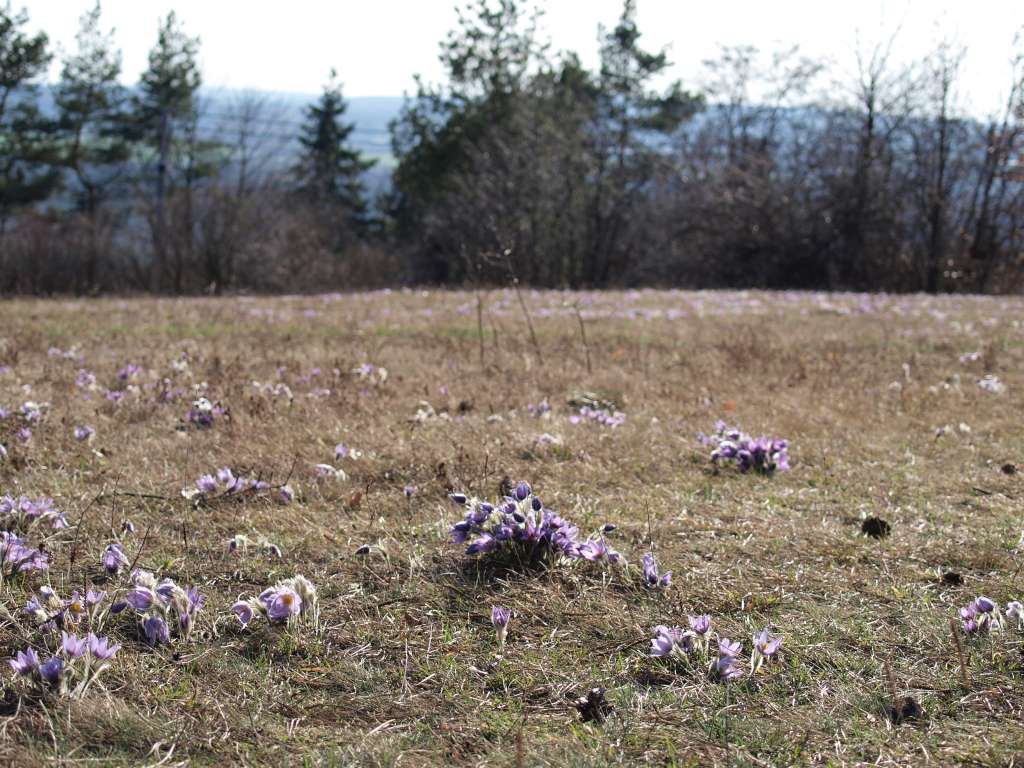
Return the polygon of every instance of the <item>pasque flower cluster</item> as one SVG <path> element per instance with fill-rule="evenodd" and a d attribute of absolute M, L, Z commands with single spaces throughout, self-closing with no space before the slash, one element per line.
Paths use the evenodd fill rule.
<path fill-rule="evenodd" d="M 579 542 L 579 529 L 545 506 L 540 498 L 534 495 L 529 484 L 521 481 L 515 485 L 511 494 L 494 503 L 487 502 L 458 493 L 450 494 L 451 501 L 465 509 L 465 518 L 451 528 L 452 539 L 457 543 L 469 542 L 466 553 L 471 555 L 491 553 L 510 548 L 519 549 L 523 555 L 535 557 L 547 554 L 574 559 L 584 558 L 590 560 L 607 559 L 615 562 L 620 555 L 607 547 L 603 537 L 595 541 Z"/>
<path fill-rule="evenodd" d="M 752 470 L 760 474 L 769 475 L 789 469 L 787 440 L 762 437 L 754 438 L 738 429 L 730 426 L 721 420 L 716 423 L 715 432 L 709 436 L 702 432 L 698 434 L 698 440 L 706 447 L 712 447 L 710 458 L 714 464 L 733 462 L 742 473 Z"/>
<path fill-rule="evenodd" d="M 136 615 L 140 628 L 146 639 L 152 645 L 170 642 L 173 635 L 187 640 L 194 629 L 195 615 L 205 606 L 205 597 L 195 588 L 183 588 L 167 577 L 159 581 L 151 572 L 137 568 L 131 575 L 132 587 L 123 598 L 111 606 L 111 613 L 118 614 L 129 609 Z"/>
<path fill-rule="evenodd" d="M 269 490 L 271 486 L 265 481 L 254 478 L 238 476 L 229 468 L 225 467 L 217 470 L 215 474 L 206 474 L 197 479 L 195 483 L 195 489 L 205 496 L 238 494 L 247 491 L 262 491 Z"/>
<path fill-rule="evenodd" d="M 206 429 L 213 426 L 217 418 L 225 413 L 225 409 L 218 403 L 216 405 L 204 396 L 200 396 L 193 402 L 187 415 L 188 422 L 199 429 Z"/>
<path fill-rule="evenodd" d="M 9 531 L 0 531 L 0 583 L 20 573 L 37 570 L 45 570 L 49 568 L 48 554 L 40 550 L 32 548 L 26 544 L 24 540 Z"/>
<path fill-rule="evenodd" d="M 976 636 L 985 635 L 992 631 L 1004 628 L 1006 621 L 1014 624 L 1020 629 L 1024 629 L 1024 604 L 1015 600 L 1007 602 L 1004 614 L 994 600 L 984 596 L 978 596 L 968 604 L 960 608 L 958 612 L 960 617 L 962 631 L 969 636 Z"/>
<path fill-rule="evenodd" d="M 570 416 L 570 421 L 573 425 L 588 422 L 595 423 L 612 428 L 618 427 L 625 423 L 626 416 L 623 412 L 604 409 L 597 409 L 586 406 L 582 406 L 577 414 Z"/>
<path fill-rule="evenodd" d="M 711 639 L 712 621 L 710 615 L 688 616 L 689 629 L 660 625 L 654 628 L 655 637 L 651 641 L 651 656 L 707 669 L 712 678 L 721 682 L 731 682 L 744 675 L 739 658 L 742 651 L 742 643 L 717 635 L 714 645 Z M 776 654 L 782 643 L 781 638 L 771 638 L 767 628 L 761 632 L 753 636 L 753 650 L 750 663 L 750 674 L 754 674 L 771 658 Z"/>
<path fill-rule="evenodd" d="M 95 620 L 102 604 L 106 597 L 106 592 L 87 589 L 84 595 L 78 590 L 73 591 L 70 598 L 64 599 L 52 588 L 44 585 L 26 603 L 23 613 L 29 616 L 45 631 L 55 631 L 59 629 L 76 626 L 84 621 L 90 623 Z"/>
<path fill-rule="evenodd" d="M 273 624 L 284 624 L 292 627 L 300 622 L 309 622 L 316 628 L 319 618 L 319 610 L 317 593 L 313 584 L 303 576 L 297 575 L 284 580 L 265 590 L 256 598 L 241 599 L 234 603 L 231 609 L 243 627 L 248 627 L 258 618 L 263 617 Z"/>
<path fill-rule="evenodd" d="M 84 638 L 72 633 L 62 632 L 60 648 L 44 663 L 35 649 L 29 646 L 7 662 L 18 677 L 31 681 L 37 688 L 55 691 L 80 697 L 108 666 L 121 646 L 111 645 L 107 637 L 100 637 L 90 632 Z"/>
<path fill-rule="evenodd" d="M 0 496 L 0 526 L 9 530 L 26 531 L 38 524 L 45 522 L 50 524 L 53 529 L 62 529 L 68 527 L 65 514 L 56 508 L 52 499 L 43 497 L 32 499 L 22 494 L 17 500 L 11 496 Z"/>

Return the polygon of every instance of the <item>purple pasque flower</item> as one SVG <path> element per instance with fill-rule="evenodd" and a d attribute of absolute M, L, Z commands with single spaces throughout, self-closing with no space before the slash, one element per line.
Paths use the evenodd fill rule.
<path fill-rule="evenodd" d="M 188 613 L 193 614 L 203 609 L 206 603 L 206 597 L 200 593 L 196 587 L 191 587 L 186 590 L 186 594 L 188 599 Z"/>
<path fill-rule="evenodd" d="M 403 492 L 406 498 L 411 498 L 417 491 L 416 486 L 408 485 L 403 488 Z"/>
<path fill-rule="evenodd" d="M 507 608 L 495 605 L 496 606 L 492 606 L 491 619 L 492 623 L 496 628 L 507 627 L 511 616 L 511 611 Z"/>
<path fill-rule="evenodd" d="M 1018 601 L 1011 601 L 1007 603 L 1005 613 L 1007 619 L 1017 622 L 1019 628 L 1024 626 L 1024 604 Z"/>
<path fill-rule="evenodd" d="M 663 625 L 659 625 L 654 628 L 655 637 L 651 641 L 650 657 L 657 657 L 680 656 L 686 657 L 694 652 L 693 633 L 678 627 L 670 627 Z"/>
<path fill-rule="evenodd" d="M 151 646 L 160 643 L 170 643 L 170 638 L 169 629 L 165 620 L 160 615 L 152 614 L 145 617 L 142 621 L 142 627 L 147 640 Z"/>
<path fill-rule="evenodd" d="M 129 363 L 118 371 L 117 378 L 122 382 L 126 382 L 136 377 L 142 370 L 141 366 L 133 363 Z"/>
<path fill-rule="evenodd" d="M 454 543 L 465 543 L 473 530 L 472 523 L 465 521 L 454 524 L 450 532 L 450 534 Z"/>
<path fill-rule="evenodd" d="M 295 493 L 291 486 L 286 484 L 280 487 L 278 491 L 278 497 L 280 502 L 284 504 L 289 504 L 293 502 L 295 498 Z"/>
<path fill-rule="evenodd" d="M 141 613 L 147 611 L 151 608 L 158 597 L 154 590 L 146 586 L 139 585 L 128 591 L 125 596 L 124 601 L 135 610 Z"/>
<path fill-rule="evenodd" d="M 95 434 L 95 429 L 91 426 L 85 425 L 83 426 L 78 426 L 74 428 L 73 433 L 74 438 L 78 441 L 83 442 L 90 440 Z"/>
<path fill-rule="evenodd" d="M 218 487 L 217 479 L 206 473 L 198 478 L 195 483 L 196 488 L 202 493 L 213 493 L 217 491 Z"/>
<path fill-rule="evenodd" d="M 548 416 L 552 409 L 550 404 L 547 398 L 543 398 L 538 404 L 528 403 L 526 407 L 529 414 L 535 418 L 544 418 Z"/>
<path fill-rule="evenodd" d="M 688 616 L 688 621 L 691 628 L 696 634 L 703 637 L 708 635 L 711 627 L 711 616 L 707 614 Z"/>
<path fill-rule="evenodd" d="M 244 629 L 256 616 L 256 612 L 251 601 L 243 600 L 239 600 L 232 605 L 231 610 L 236 616 Z"/>
<path fill-rule="evenodd" d="M 217 470 L 216 479 L 219 485 L 225 488 L 225 490 L 229 492 L 233 491 L 238 483 L 238 481 L 230 468 L 222 468 Z"/>
<path fill-rule="evenodd" d="M 12 575 L 35 570 L 47 570 L 49 566 L 47 553 L 27 546 L 23 540 L 10 531 L 0 531 L 0 574 Z"/>
<path fill-rule="evenodd" d="M 156 585 L 153 590 L 165 606 L 170 604 L 176 593 L 182 591 L 171 578 L 162 578 Z"/>
<path fill-rule="evenodd" d="M 107 636 L 99 637 L 95 633 L 90 632 L 87 637 L 89 652 L 93 658 L 101 660 L 108 660 L 114 657 L 121 646 L 118 644 L 111 645 Z M 150 636 L 147 630 L 147 638 Z"/>
<path fill-rule="evenodd" d="M 712 669 L 713 676 L 721 682 L 731 682 L 742 676 L 743 672 L 739 665 L 735 656 L 725 655 L 721 655 L 713 662 Z"/>
<path fill-rule="evenodd" d="M 263 605 L 270 620 L 274 622 L 285 622 L 298 615 L 302 609 L 302 597 L 293 589 L 286 586 L 279 586 L 264 591 L 258 598 Z"/>
<path fill-rule="evenodd" d="M 33 595 L 26 603 L 22 612 L 27 615 L 33 616 L 36 620 L 42 622 L 47 621 L 50 617 L 49 612 L 37 595 Z"/>
<path fill-rule="evenodd" d="M 54 656 L 39 667 L 40 676 L 43 681 L 50 684 L 55 684 L 59 682 L 63 672 L 64 666 L 63 660 L 58 656 Z"/>
<path fill-rule="evenodd" d="M 498 541 L 492 534 L 485 533 L 473 541 L 467 549 L 466 553 L 471 555 L 478 554 L 483 554 L 495 551 L 498 546 Z"/>
<path fill-rule="evenodd" d="M 61 632 L 62 642 L 62 650 L 65 655 L 70 658 L 78 658 L 85 654 L 88 649 L 89 644 L 87 638 L 80 638 L 73 634 L 63 631 Z"/>
<path fill-rule="evenodd" d="M 223 414 L 223 409 L 214 406 L 208 398 L 201 396 L 194 401 L 187 415 L 187 420 L 199 429 L 203 429 L 211 427 L 214 423 L 217 416 Z"/>
<path fill-rule="evenodd" d="M 330 478 L 335 479 L 344 480 L 348 477 L 343 470 L 336 468 L 331 465 L 322 463 L 314 465 L 314 473 L 317 478 Z"/>
<path fill-rule="evenodd" d="M 671 653 L 675 645 L 675 638 L 681 634 L 681 630 L 670 628 L 663 625 L 659 625 L 654 628 L 655 636 L 651 641 L 651 650 L 650 655 L 653 657 L 665 657 Z"/>
<path fill-rule="evenodd" d="M 105 549 L 101 557 L 101 563 L 106 572 L 111 575 L 117 575 L 124 568 L 131 564 L 124 552 L 121 544 L 116 542 L 108 545 Z"/>
<path fill-rule="evenodd" d="M 22 416 L 27 423 L 37 423 L 42 420 L 44 413 L 48 408 L 48 404 L 31 401 L 27 401 L 22 405 L 20 409 Z"/>
<path fill-rule="evenodd" d="M 491 619 L 492 625 L 495 627 L 499 648 L 503 648 L 506 639 L 511 613 L 510 609 L 496 605 L 492 606 Z"/>
<path fill-rule="evenodd" d="M 56 591 L 46 585 L 39 587 L 39 594 L 43 599 L 45 606 L 51 610 L 56 611 L 62 610 L 65 604 Z"/>
<path fill-rule="evenodd" d="M 738 656 L 742 649 L 740 641 L 732 642 L 727 638 L 718 637 L 718 648 L 719 656 L 734 658 Z"/>
<path fill-rule="evenodd" d="M 86 369 L 79 369 L 76 375 L 75 382 L 76 387 L 82 389 L 91 390 L 97 388 L 97 378 L 92 372 Z"/>
<path fill-rule="evenodd" d="M 89 613 L 89 607 L 79 590 L 75 590 L 69 599 L 64 604 L 65 614 L 72 622 L 76 622 Z"/>
<path fill-rule="evenodd" d="M 312 583 L 303 576 L 298 575 L 283 580 L 262 592 L 256 599 L 238 600 L 231 608 L 244 628 L 256 617 L 257 613 L 264 615 L 273 623 L 291 623 L 298 617 L 311 617 L 314 624 L 318 623 L 318 601 L 316 589 Z"/>
<path fill-rule="evenodd" d="M 642 564 L 644 584 L 647 588 L 654 589 L 662 589 L 666 588 L 671 584 L 672 572 L 667 570 L 663 575 L 659 575 L 655 557 L 652 552 L 648 552 L 642 558 Z"/>
<path fill-rule="evenodd" d="M 0 518 L 6 518 L 3 524 L 9 529 L 25 530 L 42 521 L 50 522 L 54 529 L 62 529 L 68 527 L 65 514 L 56 508 L 52 499 L 44 497 L 33 499 L 23 495 L 16 499 L 10 495 L 0 497 Z"/>
<path fill-rule="evenodd" d="M 995 611 L 997 605 L 991 599 L 984 596 L 980 596 L 975 599 L 974 603 L 979 613 L 985 614 L 989 614 Z"/>
<path fill-rule="evenodd" d="M 621 554 L 608 546 L 604 536 L 600 536 L 597 540 L 589 540 L 579 547 L 579 555 L 586 560 L 594 562 L 606 560 L 610 563 L 617 563 L 621 558 Z"/>
<path fill-rule="evenodd" d="M 782 637 L 771 638 L 767 626 L 759 633 L 755 634 L 753 642 L 755 648 L 759 654 L 765 657 L 771 657 L 777 652 L 782 643 Z"/>
<path fill-rule="evenodd" d="M 195 614 L 205 606 L 206 598 L 194 587 L 184 590 L 179 588 L 174 591 L 172 598 L 172 604 L 177 615 L 180 634 L 187 638 L 193 629 Z"/>
<path fill-rule="evenodd" d="M 169 635 L 171 626 L 167 626 L 169 621 L 176 628 L 179 636 L 187 638 L 192 630 L 194 614 L 202 608 L 205 603 L 205 597 L 194 588 L 184 589 L 168 577 L 157 583 L 151 573 L 140 571 L 132 575 L 136 585 L 126 596 L 125 602 L 141 614 L 145 625 L 147 611 L 161 618 Z M 147 633 L 154 633 L 160 628 L 154 625 Z"/>
<path fill-rule="evenodd" d="M 782 643 L 782 637 L 771 638 L 767 626 L 760 633 L 756 633 L 753 638 L 753 644 L 754 648 L 751 659 L 751 674 L 756 673 L 761 666 L 769 659 L 775 655 Z"/>
<path fill-rule="evenodd" d="M 24 651 L 18 651 L 15 658 L 8 660 L 9 664 L 16 674 L 24 676 L 31 675 L 39 669 L 40 663 L 38 655 L 34 649 L 30 646 Z"/>
<path fill-rule="evenodd" d="M 710 614 L 701 614 L 697 615 L 687 615 L 688 623 L 695 641 L 699 646 L 705 658 L 710 654 L 712 620 Z"/>
<path fill-rule="evenodd" d="M 1003 620 L 993 600 L 983 596 L 979 596 L 965 606 L 959 609 L 962 628 L 966 635 L 976 635 L 987 634 L 994 623 L 998 628 Z"/>
<path fill-rule="evenodd" d="M 982 633 L 987 626 L 979 623 L 976 619 L 976 613 L 969 613 L 970 607 L 959 609 L 961 620 L 961 626 L 964 633 L 970 635 Z"/>

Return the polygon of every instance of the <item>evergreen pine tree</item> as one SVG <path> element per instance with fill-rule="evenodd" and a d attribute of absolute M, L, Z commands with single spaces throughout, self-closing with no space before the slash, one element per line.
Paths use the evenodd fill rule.
<path fill-rule="evenodd" d="M 53 140 L 53 122 L 44 118 L 38 107 L 38 89 L 36 80 L 45 73 L 51 57 L 47 50 L 48 37 L 41 32 L 33 36 L 24 32 L 28 19 L 26 12 L 14 13 L 9 2 L 0 7 L 0 241 L 10 217 L 17 209 L 44 200 L 59 184 L 60 172 L 56 165 L 55 146 Z"/>
<path fill-rule="evenodd" d="M 126 91 L 118 81 L 121 71 L 121 53 L 113 47 L 112 32 L 104 34 L 100 28 L 101 5 L 98 0 L 93 9 L 82 16 L 77 36 L 78 50 L 66 58 L 55 94 L 55 99 L 59 114 L 58 124 L 62 135 L 63 162 L 73 173 L 77 182 L 76 207 L 87 215 L 95 212 L 123 171 L 130 152 L 129 144 L 124 135 L 123 127 L 128 118 Z"/>
<path fill-rule="evenodd" d="M 161 288 L 168 246 L 167 242 L 165 205 L 170 192 L 171 164 L 175 150 L 174 139 L 176 132 L 187 134 L 195 126 L 197 92 L 202 82 L 197 60 L 199 39 L 187 36 L 172 10 L 160 25 L 157 43 L 150 52 L 148 69 L 141 76 L 138 96 L 134 105 L 135 121 L 129 136 L 149 146 L 155 151 L 154 205 L 151 219 L 154 247 L 154 259 L 151 268 L 151 289 L 158 292 Z"/>
<path fill-rule="evenodd" d="M 364 233 L 369 223 L 369 214 L 362 174 L 374 165 L 375 161 L 363 159 L 362 154 L 348 143 L 355 126 L 343 120 L 347 107 L 336 72 L 332 70 L 318 102 L 307 107 L 305 123 L 299 140 L 302 147 L 301 159 L 294 169 L 299 195 L 318 208 L 335 209 L 348 216 L 356 233 Z"/>
<path fill-rule="evenodd" d="M 81 268 L 79 274 L 82 288 L 91 289 L 96 285 L 98 267 L 103 246 L 100 241 L 101 209 L 125 174 L 131 146 L 122 129 L 128 119 L 126 91 L 118 81 L 121 71 L 121 53 L 113 45 L 113 31 L 105 34 L 100 28 L 101 4 L 98 0 L 93 9 L 82 16 L 77 37 L 77 50 L 64 60 L 60 81 L 55 91 L 63 164 L 71 173 L 76 210 L 81 213 L 85 224 L 87 237 L 80 247 Z"/>

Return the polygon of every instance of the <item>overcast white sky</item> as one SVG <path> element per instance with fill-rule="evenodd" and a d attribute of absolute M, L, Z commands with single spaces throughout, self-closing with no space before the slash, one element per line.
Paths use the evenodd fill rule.
<path fill-rule="evenodd" d="M 202 37 L 201 61 L 206 85 L 317 93 L 331 67 L 337 67 L 348 96 L 399 95 L 412 88 L 412 73 L 420 72 L 429 80 L 440 80 L 436 46 L 455 21 L 454 0 L 127 0 L 103 0 L 105 26 L 113 26 L 124 53 L 125 82 L 136 82 L 155 38 L 158 18 L 175 8 L 190 34 Z M 887 38 L 900 26 L 897 50 L 906 59 L 923 55 L 941 36 L 949 37 L 969 48 L 962 87 L 974 113 L 985 114 L 998 108 L 1007 90 L 1014 33 L 1024 28 L 1024 0 L 715 0 L 708 2 L 677 0 L 639 0 L 638 20 L 647 48 L 669 47 L 674 73 L 692 87 L 699 81 L 701 61 L 714 55 L 719 44 L 753 44 L 765 50 L 797 42 L 806 54 L 832 57 L 839 71 L 851 70 L 858 39 L 869 42 Z M 576 50 L 588 64 L 596 60 L 597 24 L 613 25 L 621 9 L 621 0 L 547 0 L 544 27 L 556 48 Z M 12 6 L 29 10 L 32 28 L 43 28 L 57 44 L 72 48 L 79 17 L 95 0 L 12 0 Z"/>

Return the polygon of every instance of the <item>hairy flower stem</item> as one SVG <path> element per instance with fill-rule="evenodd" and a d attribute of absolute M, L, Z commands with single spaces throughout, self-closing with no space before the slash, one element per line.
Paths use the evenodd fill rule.
<path fill-rule="evenodd" d="M 956 619 L 950 619 L 950 624 L 954 645 L 958 656 L 961 681 L 965 690 L 970 689 L 970 682 L 968 672 L 965 652 L 958 628 Z"/>

